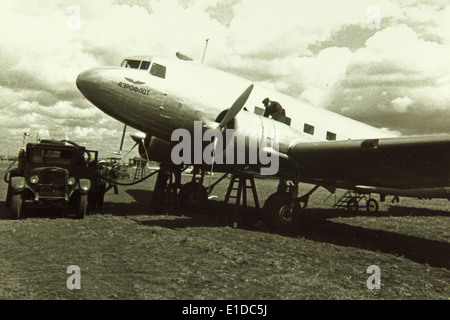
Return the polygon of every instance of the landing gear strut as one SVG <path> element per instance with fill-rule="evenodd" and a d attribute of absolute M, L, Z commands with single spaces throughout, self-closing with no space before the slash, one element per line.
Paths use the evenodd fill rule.
<path fill-rule="evenodd" d="M 152 200 L 151 204 L 154 212 L 158 213 L 162 212 L 164 202 L 168 197 L 169 203 L 172 201 L 172 197 L 175 196 L 175 207 L 180 206 L 187 211 L 191 211 L 200 207 L 208 200 L 208 194 L 206 189 L 203 185 L 204 175 L 204 171 L 197 168 L 194 168 L 192 181 L 191 181 L 181 186 L 181 173 L 182 171 L 180 167 L 175 167 L 163 164 L 161 164 L 160 167 L 153 192 Z M 173 183 L 173 176 L 175 177 L 175 181 Z M 200 170 L 200 177 L 197 176 Z M 179 188 L 178 196 L 176 195 Z"/>

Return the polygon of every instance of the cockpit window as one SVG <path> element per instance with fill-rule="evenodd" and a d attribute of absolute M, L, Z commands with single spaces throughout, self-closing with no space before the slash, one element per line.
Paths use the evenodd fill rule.
<path fill-rule="evenodd" d="M 122 67 L 129 68 L 131 68 L 138 69 L 141 62 L 142 61 L 136 60 L 124 60 L 123 64 L 122 62 Z"/>
<path fill-rule="evenodd" d="M 166 74 L 166 68 L 165 66 L 154 63 L 153 64 L 150 70 L 150 74 L 164 79 Z"/>
<path fill-rule="evenodd" d="M 149 66 L 150 66 L 150 62 L 148 61 L 142 61 L 141 66 L 140 64 L 140 69 L 147 70 L 148 70 Z"/>
<path fill-rule="evenodd" d="M 144 70 L 148 70 L 148 69 L 150 65 L 150 61 L 143 61 L 139 60 L 125 59 L 121 65 L 121 67 L 127 68 L 140 69 Z"/>

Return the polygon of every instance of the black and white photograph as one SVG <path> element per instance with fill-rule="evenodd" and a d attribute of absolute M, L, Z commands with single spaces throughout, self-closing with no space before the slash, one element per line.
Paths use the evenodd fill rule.
<path fill-rule="evenodd" d="M 142 300 L 178 319 L 189 317 L 230 318 L 281 318 L 279 310 L 311 300 L 450 300 L 450 2 L 446 0 L 311 0 L 0 0 L 0 274 L 0 300 Z"/>

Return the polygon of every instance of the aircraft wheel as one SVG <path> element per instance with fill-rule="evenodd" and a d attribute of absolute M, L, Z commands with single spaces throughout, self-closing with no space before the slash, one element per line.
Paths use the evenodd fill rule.
<path fill-rule="evenodd" d="M 85 194 L 80 194 L 78 197 L 77 202 L 75 206 L 75 215 L 77 219 L 84 219 L 86 215 L 87 211 L 87 204 L 88 206 L 87 195 Z"/>
<path fill-rule="evenodd" d="M 22 193 L 17 193 L 19 194 L 14 194 L 12 197 L 11 210 L 12 214 L 12 218 L 16 220 L 21 219 L 23 216 L 23 203 L 24 205 L 23 197 Z"/>
<path fill-rule="evenodd" d="M 206 188 L 201 184 L 197 182 L 189 182 L 181 187 L 179 194 L 179 202 L 181 207 L 188 211 L 195 209 L 207 202 L 208 194 Z"/>
<path fill-rule="evenodd" d="M 347 210 L 351 212 L 357 212 L 359 209 L 359 204 L 357 200 L 355 199 L 350 199 L 349 201 L 348 199 L 347 206 Z"/>
<path fill-rule="evenodd" d="M 367 212 L 372 213 L 377 213 L 379 209 L 379 207 L 378 202 L 374 199 L 370 198 L 366 203 L 366 208 Z"/>
<path fill-rule="evenodd" d="M 296 213 L 297 208 L 292 208 L 291 197 L 290 193 L 286 192 L 277 192 L 268 197 L 264 204 L 263 210 L 264 220 L 268 227 L 273 230 L 280 231 L 292 231 L 296 229 L 298 225 L 298 213 Z"/>

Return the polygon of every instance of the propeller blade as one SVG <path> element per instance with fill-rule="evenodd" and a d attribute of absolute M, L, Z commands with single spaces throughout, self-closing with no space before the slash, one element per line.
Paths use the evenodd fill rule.
<path fill-rule="evenodd" d="M 124 126 L 122 135 L 120 144 L 119 151 L 116 153 L 120 155 L 122 152 L 123 145 L 126 131 L 127 125 L 125 124 Z"/>
<path fill-rule="evenodd" d="M 143 146 L 142 147 L 144 151 L 146 156 L 145 160 L 149 161 L 149 155 L 146 146 L 146 141 L 147 137 L 151 137 L 150 138 L 152 137 L 147 135 L 141 132 L 136 132 L 131 134 L 130 133 L 131 138 L 137 143 L 135 144 L 139 144 L 139 147 Z"/>
<path fill-rule="evenodd" d="M 126 158 L 131 152 L 138 144 L 138 142 L 136 142 L 133 146 L 127 153 L 123 158 Z"/>
<path fill-rule="evenodd" d="M 248 99 L 253 89 L 254 85 L 252 83 L 237 99 L 233 104 L 224 117 L 220 123 L 218 129 L 223 129 L 239 112 L 241 110 Z"/>
<path fill-rule="evenodd" d="M 222 131 L 225 126 L 238 114 L 245 104 L 249 97 L 253 89 L 254 85 L 252 83 L 237 99 L 233 104 L 226 114 L 220 123 L 217 129 Z M 214 144 L 212 152 L 212 161 L 211 165 L 210 174 L 209 189 L 211 188 L 213 171 L 217 145 L 217 141 L 218 140 L 214 139 Z"/>

